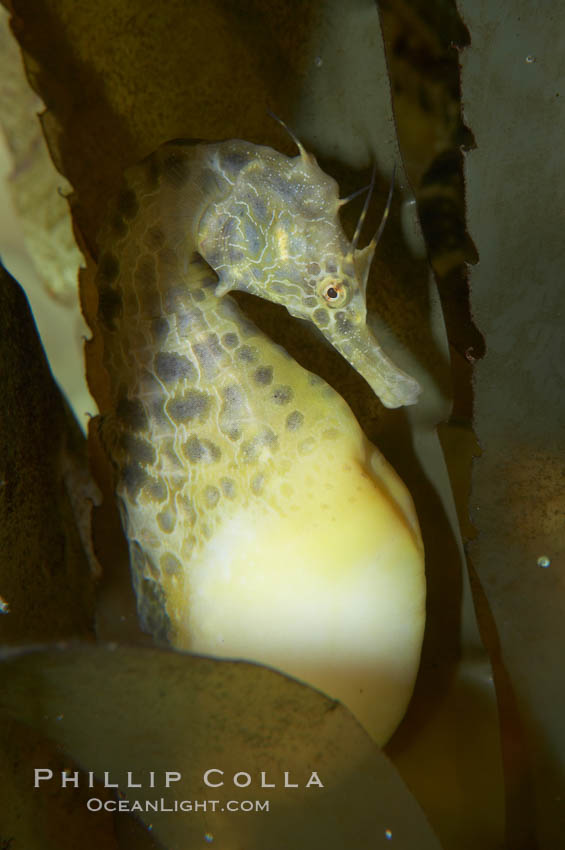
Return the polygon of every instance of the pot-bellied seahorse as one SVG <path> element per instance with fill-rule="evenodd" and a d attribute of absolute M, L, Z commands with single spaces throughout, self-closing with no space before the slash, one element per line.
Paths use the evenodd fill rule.
<path fill-rule="evenodd" d="M 366 324 L 365 288 L 375 240 L 361 251 L 346 238 L 338 218 L 340 204 L 337 184 L 299 144 L 299 154 L 291 159 L 267 147 L 235 140 L 217 143 L 170 142 L 125 174 L 125 186 L 111 210 L 100 238 L 97 335 L 101 333 L 109 390 L 99 421 L 101 437 L 116 472 L 116 491 L 126 537 L 142 627 L 177 648 L 220 657 L 247 659 L 267 664 L 308 683 L 345 703 L 379 743 L 387 739 L 401 718 L 410 697 L 418 665 L 424 621 L 423 549 L 413 503 L 403 483 L 362 431 L 346 402 L 323 380 L 304 369 L 246 318 L 228 292 L 239 289 L 285 306 L 291 315 L 310 320 L 372 387 L 387 407 L 414 403 L 419 385 L 386 357 Z"/>

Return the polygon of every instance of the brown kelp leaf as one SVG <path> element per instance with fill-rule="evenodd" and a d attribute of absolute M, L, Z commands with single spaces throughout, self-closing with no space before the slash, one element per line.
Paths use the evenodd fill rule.
<path fill-rule="evenodd" d="M 221 850 L 311 850 L 312 847 L 341 850 L 345 847 L 389 848 L 391 841 L 409 850 L 440 848 L 417 804 L 386 758 L 343 707 L 323 695 L 268 668 L 243 662 L 224 662 L 174 652 L 118 647 L 116 645 L 45 650 L 6 654 L 1 669 L 5 687 L 0 695 L 0 707 L 11 716 L 16 716 L 58 743 L 85 770 L 118 784 L 122 796 L 130 803 L 161 800 L 168 811 L 140 811 L 139 816 L 168 848 L 204 847 L 208 841 Z M 36 793 L 40 796 L 61 785 L 60 773 L 40 783 Z M 174 801 L 192 801 L 193 811 L 174 811 Z M 87 777 L 81 774 L 83 792 L 96 801 L 100 797 L 98 790 L 84 791 Z M 175 772 L 181 777 L 166 788 L 165 771 Z M 252 811 L 256 801 L 268 801 L 268 808 Z M 195 801 L 219 801 L 194 808 Z M 237 811 L 229 811 L 230 800 L 237 803 Z M 202 778 L 210 770 L 208 787 Z"/>
<path fill-rule="evenodd" d="M 0 268 L 0 383 L 2 394 L 0 402 L 0 594 L 4 613 L 0 613 L 0 643 L 30 642 L 73 636 L 85 636 L 91 632 L 94 607 L 94 561 L 90 551 L 89 512 L 95 492 L 86 467 L 85 442 L 78 426 L 50 373 L 25 296 L 17 284 L 4 270 Z"/>
<path fill-rule="evenodd" d="M 565 164 L 562 140 L 565 124 L 561 102 L 565 77 L 561 33 L 554 14 L 539 15 L 537 7 L 511 0 L 492 6 L 460 0 L 460 6 L 471 35 L 471 45 L 462 55 L 462 78 L 466 120 L 476 136 L 477 148 L 465 157 L 470 232 L 479 251 L 480 263 L 471 271 L 472 305 L 478 326 L 486 338 L 486 358 L 476 366 L 476 431 L 483 452 L 475 467 L 471 514 L 478 533 L 469 550 L 496 623 L 490 634 L 501 703 L 503 741 L 508 788 L 508 846 L 515 848 L 553 848 L 562 844 L 565 833 L 565 678 L 562 671 L 565 652 L 565 453 L 563 445 L 565 410 L 563 259 L 563 202 L 561 188 Z"/>

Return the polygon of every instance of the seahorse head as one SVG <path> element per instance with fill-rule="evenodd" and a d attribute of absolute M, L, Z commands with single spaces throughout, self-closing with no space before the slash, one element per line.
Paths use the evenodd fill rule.
<path fill-rule="evenodd" d="M 300 154 L 292 159 L 269 148 L 256 146 L 243 142 L 230 142 L 218 146 L 214 164 L 221 188 L 218 196 L 205 210 L 199 226 L 199 252 L 218 274 L 217 296 L 232 290 L 241 290 L 283 305 L 291 315 L 311 321 L 331 343 L 367 381 L 386 407 L 395 407 L 414 403 L 419 393 L 417 382 L 395 366 L 385 354 L 367 324 L 366 287 L 374 244 L 360 250 L 346 237 L 339 219 L 340 198 L 336 181 L 321 170 L 313 156 L 300 147 Z"/>

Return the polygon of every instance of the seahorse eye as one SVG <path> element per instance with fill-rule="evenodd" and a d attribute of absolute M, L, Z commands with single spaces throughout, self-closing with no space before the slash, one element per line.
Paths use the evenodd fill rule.
<path fill-rule="evenodd" d="M 347 299 L 348 293 L 346 288 L 342 282 L 333 280 L 327 283 L 322 287 L 321 292 L 324 299 L 330 306 L 334 307 L 343 305 Z"/>

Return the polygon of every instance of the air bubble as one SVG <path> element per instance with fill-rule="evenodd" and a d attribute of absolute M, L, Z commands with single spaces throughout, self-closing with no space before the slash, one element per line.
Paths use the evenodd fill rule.
<path fill-rule="evenodd" d="M 212 843 L 214 839 L 212 834 L 208 832 L 204 834 L 204 840 L 208 843 Z"/>
<path fill-rule="evenodd" d="M 392 838 L 392 832 L 390 829 L 386 829 L 388 830 L 385 830 L 385 836 L 387 840 L 391 840 Z"/>
<path fill-rule="evenodd" d="M 535 56 L 531 55 L 528 55 L 526 58 L 526 63 L 531 64 L 535 63 L 537 61 Z"/>
<path fill-rule="evenodd" d="M 547 568 L 550 566 L 551 562 L 550 558 L 544 555 L 540 556 L 537 560 L 537 565 L 543 568 Z"/>
<path fill-rule="evenodd" d="M 319 68 L 320 67 L 323 65 L 323 60 L 321 56 L 316 56 L 315 60 L 314 61 L 315 66 Z"/>

